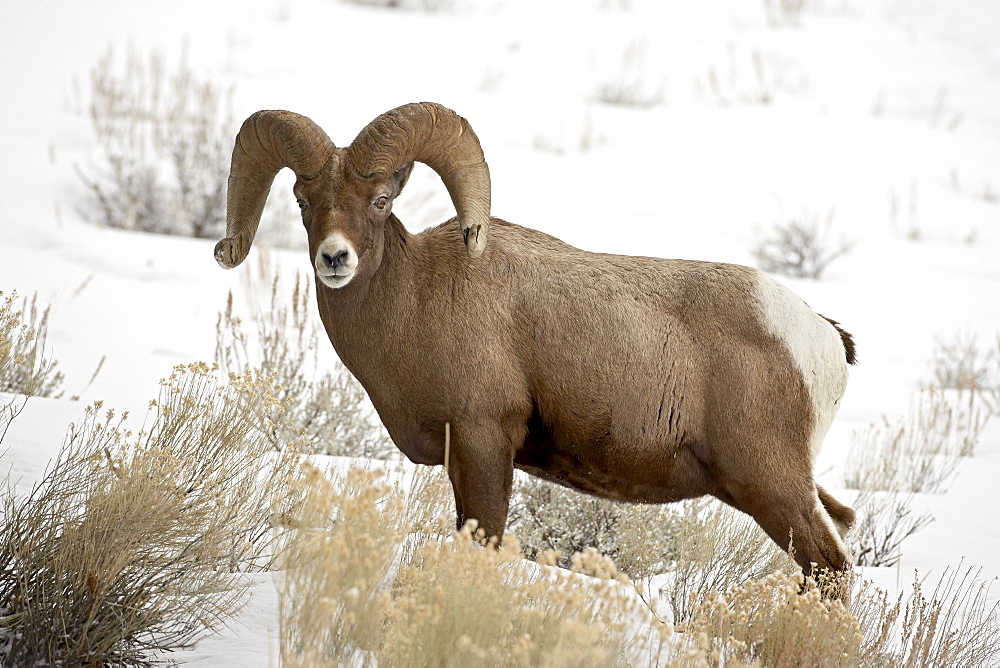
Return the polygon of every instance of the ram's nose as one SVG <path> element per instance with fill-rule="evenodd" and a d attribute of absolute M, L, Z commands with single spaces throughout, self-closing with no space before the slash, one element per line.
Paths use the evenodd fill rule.
<path fill-rule="evenodd" d="M 321 253 L 322 260 L 326 268 L 335 273 L 338 268 L 345 267 L 350 253 L 346 249 L 342 249 L 333 253 L 329 252 L 325 252 Z"/>
<path fill-rule="evenodd" d="M 332 288 L 341 288 L 348 284 L 354 277 L 358 262 L 357 254 L 352 244 L 340 234 L 333 234 L 325 239 L 320 245 L 316 253 L 314 264 L 317 275 L 324 284 Z"/>

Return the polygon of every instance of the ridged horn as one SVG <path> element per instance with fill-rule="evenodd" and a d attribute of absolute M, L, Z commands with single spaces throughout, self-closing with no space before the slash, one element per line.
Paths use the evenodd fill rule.
<path fill-rule="evenodd" d="M 379 116 L 361 131 L 347 150 L 347 156 L 356 172 L 364 178 L 377 174 L 390 175 L 402 166 L 412 161 L 422 162 L 430 167 L 441 177 L 455 206 L 469 256 L 478 257 L 485 247 L 489 228 L 491 191 L 489 170 L 478 138 L 467 121 L 452 110 L 436 103 L 422 102 L 404 105 Z"/>
<path fill-rule="evenodd" d="M 230 268 L 237 266 L 245 259 L 253 242 L 270 188 L 278 171 L 286 166 L 301 177 L 310 178 L 317 175 L 335 150 L 334 144 L 323 130 L 309 118 L 292 112 L 276 110 L 262 110 L 253 114 L 245 120 L 236 138 L 233 152 L 227 192 L 227 237 L 218 242 L 215 248 L 215 258 L 223 267 Z"/>

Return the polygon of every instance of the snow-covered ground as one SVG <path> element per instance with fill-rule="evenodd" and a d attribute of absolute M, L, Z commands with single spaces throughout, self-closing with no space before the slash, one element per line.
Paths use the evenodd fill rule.
<path fill-rule="evenodd" d="M 83 0 L 73 3 L 5 3 L 0 14 L 0 288 L 53 304 L 49 345 L 78 401 L 33 398 L 7 434 L 0 464 L 24 485 L 36 480 L 86 403 L 98 398 L 122 410 L 142 411 L 173 364 L 213 358 L 216 316 L 232 289 L 242 310 L 252 312 L 254 259 L 236 271 L 222 272 L 212 258 L 212 242 L 96 228 L 80 213 L 85 191 L 76 169 L 95 164 L 97 147 L 85 110 L 91 69 L 110 46 L 118 53 L 159 51 L 170 67 L 185 57 L 198 76 L 234 88 L 236 122 L 260 108 L 283 108 L 309 115 L 341 146 L 377 114 L 408 101 L 437 100 L 469 118 L 483 144 L 493 173 L 493 213 L 591 250 L 753 264 L 751 249 L 771 225 L 806 211 L 823 219 L 833 211 L 832 239 L 843 235 L 857 244 L 818 281 L 783 279 L 819 311 L 842 322 L 858 340 L 860 361 L 819 463 L 820 482 L 836 491 L 853 431 L 885 416 L 901 416 L 929 372 L 934 338 L 967 331 L 989 345 L 1000 328 L 1000 6 L 990 0 L 812 0 L 790 21 L 776 14 L 778 3 L 741 0 L 665 3 L 654 0 L 454 0 L 449 11 L 391 10 L 334 0 L 237 0 L 154 2 Z M 907 542 L 896 572 L 877 574 L 883 584 L 910 583 L 914 569 L 932 576 L 964 559 L 1000 576 L 1000 420 L 992 420 L 974 457 L 963 462 L 947 493 L 916 499 L 936 521 Z M 239 624 L 191 652 L 188 662 L 209 665 L 276 665 L 277 649 L 274 588 L 264 583 Z M 447 194 L 429 169 L 419 167 L 396 211 L 414 229 L 449 216 Z M 284 274 L 310 270 L 306 254 L 271 250 L 266 256 Z M 601 100 L 622 83 L 641 104 L 616 107 Z M 103 356 L 107 361 L 92 386 L 86 382 Z"/>

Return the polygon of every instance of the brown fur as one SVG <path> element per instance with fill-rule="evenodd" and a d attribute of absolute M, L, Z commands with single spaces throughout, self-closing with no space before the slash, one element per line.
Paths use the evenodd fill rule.
<path fill-rule="evenodd" d="M 815 419 L 809 392 L 790 352 L 762 320 L 756 289 L 761 275 L 754 269 L 728 264 L 607 255 L 581 251 L 545 234 L 496 219 L 490 221 L 489 240 L 481 257 L 469 258 L 457 219 L 413 236 L 391 213 L 391 200 L 399 194 L 409 174 L 408 165 L 391 176 L 360 177 L 337 150 L 315 178 L 299 178 L 294 190 L 301 203 L 312 257 L 332 232 L 341 234 L 355 247 L 359 261 L 352 281 L 335 290 L 316 280 L 320 316 L 339 357 L 364 386 L 395 444 L 415 463 L 443 464 L 445 422 L 451 425 L 450 477 L 454 489 L 458 524 L 474 517 L 487 535 L 501 537 L 505 529 L 514 468 L 596 495 L 626 501 L 660 503 L 710 494 L 750 514 L 783 549 L 794 535 L 795 556 L 804 567 L 847 569 L 850 559 L 838 537 L 853 524 L 853 513 L 814 483 L 810 447 Z M 838 327 L 850 362 L 854 356 L 852 338 Z M 370 204 L 384 194 L 390 203 L 381 211 Z"/>

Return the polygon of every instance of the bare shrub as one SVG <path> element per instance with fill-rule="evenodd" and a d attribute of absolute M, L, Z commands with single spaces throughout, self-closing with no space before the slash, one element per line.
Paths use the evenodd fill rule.
<path fill-rule="evenodd" d="M 830 210 L 824 223 L 820 225 L 817 214 L 805 211 L 799 216 L 773 226 L 769 235 L 760 240 L 751 252 L 759 268 L 765 271 L 778 273 L 799 278 L 819 279 L 830 264 L 853 249 L 854 244 L 843 237 L 834 245 L 827 239 L 833 218 L 833 210 Z"/>
<path fill-rule="evenodd" d="M 319 335 L 311 317 L 313 302 L 309 280 L 298 274 L 291 294 L 284 294 L 277 274 L 272 282 L 269 307 L 257 315 L 256 347 L 239 319 L 234 313 L 231 293 L 226 308 L 217 319 L 216 360 L 223 369 L 240 374 L 256 368 L 262 374 L 275 377 L 277 384 L 276 394 L 280 401 L 281 417 L 271 416 L 273 446 L 280 449 L 286 443 L 304 443 L 318 454 L 378 458 L 387 458 L 398 452 L 379 420 L 362 386 L 339 361 L 333 360 L 334 370 L 318 373 L 317 366 Z"/>
<path fill-rule="evenodd" d="M 46 342 L 50 307 L 38 312 L 37 293 L 32 297 L 23 299 L 21 310 L 15 310 L 16 292 L 6 295 L 0 290 L 0 392 L 10 392 L 33 396 L 49 396 L 58 397 L 62 395 L 63 374 L 56 370 L 57 364 L 46 353 Z"/>
<path fill-rule="evenodd" d="M 891 567 L 897 565 L 902 555 L 901 546 L 906 539 L 924 528 L 934 520 L 930 513 L 915 514 L 911 507 L 912 494 L 897 492 L 878 492 L 870 490 L 862 490 L 855 499 L 853 505 L 859 521 L 850 534 L 855 565 L 865 567 Z"/>
<path fill-rule="evenodd" d="M 893 566 L 900 560 L 902 542 L 929 524 L 934 519 L 929 513 L 915 514 L 910 508 L 914 493 L 940 493 L 946 490 L 962 458 L 973 454 L 987 420 L 974 394 L 947 392 L 930 387 L 916 395 L 906 416 L 896 421 L 885 419 L 878 425 L 872 425 L 853 434 L 844 475 L 845 485 L 860 492 L 854 504 L 859 520 L 852 539 L 856 563 L 861 566 Z"/>
<path fill-rule="evenodd" d="M 78 170 L 91 195 L 83 210 L 86 217 L 109 227 L 209 238 L 222 236 L 225 230 L 225 196 L 232 142 L 232 105 L 233 91 L 199 79 L 184 58 L 174 72 L 168 72 L 162 56 L 155 51 L 146 59 L 130 50 L 121 74 L 111 49 L 92 70 L 89 115 L 101 152 L 102 164 L 90 173 Z"/>
<path fill-rule="evenodd" d="M 663 571 L 670 561 L 671 541 L 669 526 L 671 517 L 666 506 L 621 503 L 585 494 L 529 476 L 519 476 L 515 484 L 509 523 L 511 530 L 516 532 L 527 557 L 534 559 L 547 552 L 557 552 L 557 564 L 564 568 L 572 568 L 572 555 L 590 548 L 612 559 L 621 570 L 633 578 L 643 578 Z"/>
<path fill-rule="evenodd" d="M 996 349 L 981 349 L 977 335 L 966 332 L 957 334 L 950 338 L 936 337 L 931 359 L 931 365 L 934 378 L 933 385 L 940 388 L 963 390 L 971 392 L 988 392 L 1000 387 L 1000 340 Z"/>
<path fill-rule="evenodd" d="M 801 21 L 802 16 L 807 5 L 807 0 L 763 0 L 763 3 L 769 26 L 774 27 L 785 25 L 799 25 Z"/>
<path fill-rule="evenodd" d="M 88 408 L 82 423 L 71 426 L 58 458 L 27 496 L 18 499 L 8 485 L 0 500 L 3 530 L 0 536 L 0 600 L 6 608 L 0 620 L 0 633 L 9 643 L 8 659 L 12 665 L 151 665 L 156 653 L 191 646 L 204 635 L 219 628 L 247 599 L 245 572 L 267 565 L 275 536 L 271 518 L 288 514 L 292 500 L 285 492 L 294 464 L 293 459 L 269 455 L 270 445 L 254 417 L 257 405 L 275 402 L 270 380 L 256 376 L 235 377 L 221 388 L 213 370 L 203 364 L 178 368 L 165 382 L 142 431 L 135 435 L 124 427 L 127 413 L 119 417 L 96 404 Z"/>

